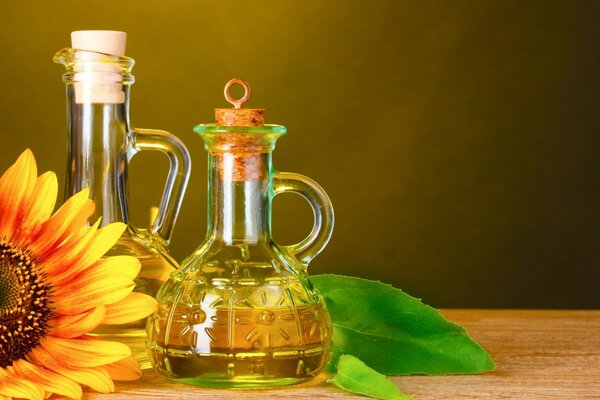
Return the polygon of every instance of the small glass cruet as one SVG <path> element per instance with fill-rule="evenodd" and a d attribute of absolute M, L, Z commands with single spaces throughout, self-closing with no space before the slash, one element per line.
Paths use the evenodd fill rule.
<path fill-rule="evenodd" d="M 166 378 L 185 383 L 217 387 L 259 387 L 285 385 L 310 379 L 320 371 L 330 358 L 331 321 L 323 299 L 310 282 L 307 272 L 308 263 L 324 249 L 332 233 L 334 217 L 331 201 L 319 185 L 303 175 L 276 171 L 272 164 L 272 154 L 277 140 L 287 132 L 285 126 L 264 124 L 264 109 L 241 108 L 250 95 L 250 85 L 243 80 L 235 79 L 228 82 L 225 88 L 225 97 L 235 108 L 215 108 L 216 124 L 200 124 L 193 129 L 202 137 L 208 156 L 208 227 L 206 239 L 194 253 L 184 260 L 158 292 L 159 309 L 148 321 L 148 348 L 151 360 L 157 370 Z M 314 212 L 315 222 L 309 237 L 295 245 L 285 246 L 275 243 L 271 235 L 271 206 L 274 196 L 287 192 L 299 194 L 309 202 Z M 229 91 L 233 84 L 241 84 L 246 91 L 242 99 L 233 99 Z"/>

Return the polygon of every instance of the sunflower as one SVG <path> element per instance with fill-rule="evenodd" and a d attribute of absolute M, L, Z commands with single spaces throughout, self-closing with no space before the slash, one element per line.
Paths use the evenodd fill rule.
<path fill-rule="evenodd" d="M 99 228 L 100 220 L 89 227 L 86 222 L 95 209 L 87 188 L 70 198 L 53 214 L 57 192 L 57 180 L 54 173 L 47 172 L 38 177 L 36 163 L 31 151 L 27 149 L 0 179 L 0 400 L 13 398 L 44 399 L 53 394 L 77 399 L 82 397 L 82 384 L 102 393 L 115 391 L 113 380 L 132 380 L 140 377 L 141 371 L 127 346 L 121 343 L 101 340 L 87 333 L 100 325 L 126 323 L 148 316 L 156 307 L 156 301 L 149 296 L 133 292 L 134 280 L 140 269 L 139 260 L 130 256 L 101 257 L 117 241 L 127 226 L 121 223 L 115 223 Z"/>

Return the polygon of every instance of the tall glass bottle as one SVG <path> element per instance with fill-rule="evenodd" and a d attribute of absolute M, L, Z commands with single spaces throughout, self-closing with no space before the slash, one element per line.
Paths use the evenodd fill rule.
<path fill-rule="evenodd" d="M 263 125 L 264 110 L 239 108 L 248 97 L 250 90 L 246 81 L 231 80 L 226 87 L 226 97 L 236 108 L 215 110 L 217 124 L 197 125 L 194 130 L 201 135 L 208 153 L 209 178 L 208 227 L 206 239 L 195 252 L 186 259 L 158 292 L 159 309 L 148 321 L 148 345 L 154 367 L 166 378 L 185 383 L 219 387 L 259 387 L 285 385 L 304 381 L 316 375 L 330 358 L 331 322 L 323 299 L 309 281 L 306 268 L 309 262 L 323 250 L 332 234 L 333 224 L 333 209 L 327 194 L 313 181 L 299 174 L 277 172 L 272 166 L 272 154 L 276 141 L 287 131 L 283 125 Z M 313 208 L 315 223 L 312 231 L 304 241 L 292 246 L 278 245 L 271 236 L 271 204 L 274 196 L 285 192 L 297 193 L 307 199 Z M 241 83 L 246 89 L 246 95 L 239 101 L 231 99 L 228 90 L 233 83 Z"/>
<path fill-rule="evenodd" d="M 125 33 L 109 31 L 79 31 L 72 34 L 72 48 L 61 49 L 54 57 L 55 62 L 63 64 L 66 68 L 63 78 L 67 88 L 68 154 L 66 181 L 66 196 L 70 196 L 86 187 L 90 189 L 90 197 L 95 201 L 95 212 L 90 218 L 90 224 L 101 218 L 101 226 L 117 221 L 128 224 L 127 230 L 106 255 L 133 255 L 142 263 L 134 291 L 154 296 L 160 286 L 178 265 L 168 254 L 168 247 L 171 234 L 188 181 L 191 165 L 189 153 L 183 143 L 173 135 L 163 131 L 131 128 L 129 117 L 129 92 L 135 78 L 130 74 L 135 60 L 124 56 Z M 149 229 L 140 229 L 129 225 L 127 198 L 127 176 L 128 164 L 134 155 L 143 150 L 157 150 L 166 154 L 170 162 L 170 168 L 157 216 Z M 143 368 L 151 368 L 145 349 L 145 318 L 132 323 L 99 327 L 91 334 L 128 344 Z"/>

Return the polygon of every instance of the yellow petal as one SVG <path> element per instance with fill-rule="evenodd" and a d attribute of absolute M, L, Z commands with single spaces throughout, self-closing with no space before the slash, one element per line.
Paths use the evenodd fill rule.
<path fill-rule="evenodd" d="M 91 280 L 106 279 L 107 276 L 118 276 L 132 280 L 136 278 L 141 268 L 140 262 L 136 257 L 124 255 L 118 256 L 110 256 L 99 260 L 92 266 L 76 276 L 73 280 Z"/>
<path fill-rule="evenodd" d="M 54 318 L 50 322 L 51 326 L 50 333 L 54 336 L 65 338 L 73 338 L 85 335 L 102 323 L 106 313 L 105 305 L 99 305 L 99 306 L 80 314 L 72 315 L 60 315 Z"/>
<path fill-rule="evenodd" d="M 131 356 L 124 359 L 114 363 L 109 364 L 99 368 L 105 369 L 113 380 L 120 381 L 127 381 L 136 380 L 140 378 L 142 374 L 141 368 L 138 363 L 133 356 Z"/>
<path fill-rule="evenodd" d="M 17 160 L 0 178 L 0 237 L 5 237 L 12 238 L 17 228 L 21 223 L 30 202 L 37 176 L 37 169 L 34 157 L 31 151 L 27 148 L 20 156 Z"/>
<path fill-rule="evenodd" d="M 64 275 L 75 274 L 72 270 L 72 266 L 77 260 L 81 253 L 86 251 L 88 245 L 93 239 L 97 229 L 101 221 L 99 218 L 94 225 L 81 227 L 58 247 L 48 252 L 38 260 L 40 266 L 48 276 L 48 279 L 56 286 L 61 278 L 64 278 Z"/>
<path fill-rule="evenodd" d="M 103 325 L 116 324 L 122 324 L 139 320 L 146 317 L 156 310 L 158 306 L 158 302 L 150 296 L 140 293 L 132 292 L 125 298 L 113 304 L 106 305 L 106 315 L 102 323 Z"/>
<path fill-rule="evenodd" d="M 127 256 L 115 256 L 101 259 L 89 268 L 72 278 L 67 285 L 56 287 L 53 291 L 54 311 L 59 314 L 71 315 L 80 313 L 102 304 L 113 304 L 126 297 L 133 289 L 135 285 L 133 279 L 139 271 L 140 263 L 135 257 Z"/>
<path fill-rule="evenodd" d="M 51 354 L 59 355 L 62 362 L 66 365 L 72 367 L 93 367 L 100 366 L 118 361 L 126 357 L 131 355 L 131 351 L 125 344 L 101 340 L 83 339 L 65 339 L 48 336 L 40 340 L 41 347 Z"/>
<path fill-rule="evenodd" d="M 78 374 L 78 378 L 82 380 L 88 381 L 82 383 L 86 385 L 100 393 L 111 393 L 115 391 L 114 383 L 110 377 L 107 371 L 102 367 L 96 367 L 94 368 L 90 368 L 83 374 Z"/>
<path fill-rule="evenodd" d="M 46 172 L 37 178 L 31 199 L 31 201 L 15 236 L 14 241 L 20 243 L 30 237 L 37 234 L 41 228 L 42 223 L 46 221 L 51 215 L 55 205 L 57 195 L 58 185 L 56 175 L 52 172 Z"/>
<path fill-rule="evenodd" d="M 127 225 L 123 223 L 116 222 L 107 225 L 97 231 L 88 249 L 78 260 L 75 270 L 82 270 L 84 269 L 96 261 L 108 251 L 118 240 L 126 229 Z"/>
<path fill-rule="evenodd" d="M 0 394 L 9 397 L 21 398 L 35 400 L 43 400 L 45 392 L 39 385 L 17 376 L 12 371 L 8 372 L 6 369 L 0 368 Z"/>
<path fill-rule="evenodd" d="M 82 396 L 82 390 L 79 384 L 54 372 L 39 366 L 34 365 L 22 359 L 19 359 L 13 363 L 13 367 L 17 375 L 30 381 L 34 382 L 40 386 L 49 394 L 58 394 L 73 399 L 80 399 Z"/>
<path fill-rule="evenodd" d="M 73 368 L 65 365 L 58 359 L 45 350 L 38 346 L 28 354 L 27 358 L 36 364 L 40 365 L 80 384 L 88 386 L 94 390 L 103 393 L 109 393 L 114 391 L 114 384 L 109 375 L 106 371 L 99 368 Z"/>
<path fill-rule="evenodd" d="M 67 315 L 75 315 L 103 304 L 109 304 L 117 302 L 127 296 L 134 288 L 134 282 L 128 279 L 118 278 L 114 279 L 107 279 L 101 283 L 89 287 L 89 292 L 80 288 L 76 291 L 69 293 L 64 296 L 54 298 L 55 304 L 54 312 L 58 314 Z"/>
<path fill-rule="evenodd" d="M 124 223 L 112 223 L 98 230 L 94 227 L 91 238 L 86 238 L 87 243 L 78 243 L 76 247 L 71 249 L 70 253 L 66 258 L 59 255 L 55 255 L 51 256 L 52 260 L 48 260 L 47 270 L 54 274 L 58 275 L 52 281 L 58 283 L 68 280 L 71 276 L 84 270 L 90 266 L 108 251 L 117 241 L 127 227 Z M 61 266 L 56 269 L 56 265 Z M 60 249 L 56 251 L 59 253 Z"/>
<path fill-rule="evenodd" d="M 26 245 L 31 251 L 33 256 L 38 258 L 44 255 L 50 249 L 60 244 L 72 234 L 82 227 L 94 211 L 94 205 L 93 201 L 89 199 L 89 189 L 86 188 L 81 191 L 70 198 L 43 224 L 38 234 L 30 238 Z"/>

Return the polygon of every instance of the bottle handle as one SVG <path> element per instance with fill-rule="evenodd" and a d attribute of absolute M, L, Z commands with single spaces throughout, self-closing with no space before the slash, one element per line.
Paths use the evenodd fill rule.
<path fill-rule="evenodd" d="M 275 172 L 273 179 L 274 196 L 281 193 L 288 192 L 295 193 L 301 196 L 309 202 L 313 210 L 314 218 L 314 225 L 308 237 L 296 244 L 286 247 L 305 266 L 323 250 L 329 241 L 333 232 L 334 220 L 334 213 L 332 203 L 325 191 L 315 181 L 301 174 L 285 172 Z"/>
<path fill-rule="evenodd" d="M 187 149 L 181 140 L 174 135 L 165 131 L 149 129 L 138 129 L 136 128 L 131 130 L 131 146 L 133 150 L 132 156 L 141 151 L 148 150 L 160 151 L 167 155 L 169 159 L 169 171 L 157 215 L 150 228 L 150 233 L 159 236 L 168 246 L 172 232 L 182 201 L 187 185 L 189 179 L 191 167 L 191 158 Z"/>

